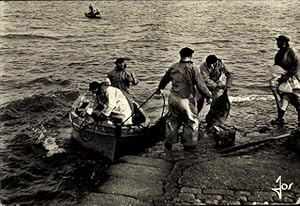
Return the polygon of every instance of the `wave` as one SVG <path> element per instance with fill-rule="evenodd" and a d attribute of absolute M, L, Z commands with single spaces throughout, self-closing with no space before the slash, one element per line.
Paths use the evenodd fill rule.
<path fill-rule="evenodd" d="M 267 101 L 272 100 L 275 98 L 271 95 L 244 95 L 246 96 L 241 95 L 239 96 L 229 96 L 229 100 L 232 102 L 239 102 L 256 101 Z"/>
<path fill-rule="evenodd" d="M 68 119 L 68 112 L 73 102 L 79 95 L 79 91 L 61 91 L 40 95 L 36 95 L 11 102 L 0 109 L 1 137 L 1 142 L 5 145 L 4 149 L 0 151 L 0 154 L 5 163 L 2 167 L 1 189 L 1 204 L 33 204 L 44 205 L 49 199 L 62 203 L 75 203 L 83 196 L 94 189 L 106 179 L 106 163 L 94 153 L 84 149 L 70 139 L 70 123 Z"/>
<path fill-rule="evenodd" d="M 5 35 L 0 35 L 0 38 L 9 39 L 45 39 L 56 40 L 60 40 L 60 38 L 51 36 L 40 35 L 30 34 L 3 34 Z"/>
<path fill-rule="evenodd" d="M 259 94 L 252 94 L 250 95 L 229 95 L 229 100 L 232 102 L 240 102 L 257 101 L 267 101 L 272 100 L 274 99 L 273 95 Z M 163 93 L 167 99 L 168 95 L 169 97 L 170 91 L 166 91 L 165 89 Z"/>
<path fill-rule="evenodd" d="M 26 82 L 22 82 L 17 86 L 21 88 L 26 87 L 32 87 L 34 85 L 48 86 L 53 85 L 67 86 L 71 84 L 72 84 L 71 80 L 61 79 L 55 79 L 47 77 L 42 77 Z"/>
<path fill-rule="evenodd" d="M 52 119 L 57 115 L 60 116 L 65 115 L 65 111 L 69 111 L 69 109 L 74 100 L 79 96 L 79 91 L 54 91 L 56 92 L 51 92 L 47 94 L 41 94 L 35 95 L 21 99 L 10 102 L 4 105 L 0 109 L 0 121 L 5 121 L 18 119 L 28 123 L 32 121 L 33 123 L 40 122 L 46 122 L 44 121 L 50 122 L 56 119 Z M 39 118 L 41 119 L 36 119 L 37 113 L 45 113 L 48 115 L 41 115 Z"/>

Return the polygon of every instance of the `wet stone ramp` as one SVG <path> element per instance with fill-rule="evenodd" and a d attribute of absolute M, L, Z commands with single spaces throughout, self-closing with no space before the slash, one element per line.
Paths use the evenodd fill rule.
<path fill-rule="evenodd" d="M 96 190 L 96 192 L 89 194 L 79 205 L 91 206 L 94 205 L 153 205 L 152 200 L 160 196 L 164 195 L 164 180 L 171 170 L 173 165 L 161 159 L 148 157 L 134 156 L 125 156 L 120 159 L 120 163 L 113 165 L 109 168 L 108 173 L 110 175 L 109 179 Z"/>

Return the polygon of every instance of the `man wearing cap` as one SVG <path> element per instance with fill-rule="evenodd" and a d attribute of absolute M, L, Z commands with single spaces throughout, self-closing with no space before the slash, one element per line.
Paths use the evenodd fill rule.
<path fill-rule="evenodd" d="M 132 124 L 132 120 L 131 116 L 132 112 L 128 101 L 120 89 L 110 86 L 110 82 L 107 78 L 102 82 L 101 83 L 95 82 L 91 82 L 89 85 L 89 90 L 93 92 L 92 93 L 96 94 L 98 104 L 98 108 L 100 104 L 100 109 L 97 109 L 100 111 L 95 111 L 93 115 L 94 119 L 99 120 L 104 120 L 110 118 L 114 121 L 115 120 L 120 123 L 126 121 L 124 125 Z"/>
<path fill-rule="evenodd" d="M 285 101 L 291 103 L 296 109 L 298 113 L 298 126 L 300 126 L 300 102 L 299 97 L 295 94 L 296 88 L 291 88 L 291 92 L 280 91 L 280 85 L 283 85 L 283 83 L 291 83 L 290 85 L 293 87 L 294 83 L 291 82 L 299 81 L 298 70 L 299 72 L 299 60 L 297 56 L 296 52 L 289 44 L 290 38 L 284 35 L 281 35 L 276 38 L 277 42 L 277 46 L 279 49 L 275 56 L 274 61 L 274 66 L 280 66 L 284 71 L 280 78 L 278 78 L 278 83 L 276 87 L 272 86 L 272 91 L 276 101 L 278 115 L 277 119 L 271 121 L 271 124 L 276 125 L 280 125 L 284 123 L 283 117 L 287 108 L 288 104 L 281 104 Z"/>
<path fill-rule="evenodd" d="M 140 82 L 139 81 L 136 77 L 133 72 L 130 72 L 126 70 L 126 63 L 124 58 L 118 58 L 117 60 L 116 58 L 115 65 L 116 65 L 114 69 L 108 73 L 107 77 L 110 79 L 111 83 L 112 86 L 120 89 L 126 97 L 130 103 L 131 108 L 134 100 L 134 96 L 130 88 L 130 85 L 136 85 Z"/>
<path fill-rule="evenodd" d="M 164 146 L 168 150 L 172 149 L 172 144 L 179 143 L 179 137 L 178 130 L 183 123 L 183 131 L 181 134 L 181 142 L 184 146 L 184 149 L 187 150 L 193 151 L 196 147 L 198 140 L 198 127 L 199 122 L 197 118 L 197 111 L 195 107 L 195 87 L 207 100 L 209 103 L 211 96 L 211 94 L 206 86 L 204 81 L 198 69 L 193 66 L 192 55 L 195 52 L 191 49 L 186 47 L 181 49 L 179 53 L 181 58 L 179 62 L 174 64 L 170 67 L 162 78 L 159 84 L 157 92 L 159 95 L 160 90 L 164 89 L 169 82 L 173 83 L 172 84 L 168 103 L 169 109 L 169 114 L 166 121 L 166 138 Z"/>
<path fill-rule="evenodd" d="M 232 71 L 215 55 L 208 55 L 206 59 L 200 66 L 200 73 L 201 73 L 206 84 L 208 88 L 212 93 L 212 105 L 216 99 L 226 90 L 232 86 Z M 201 110 L 203 106 L 204 100 L 204 98 L 200 95 L 197 102 L 198 114 Z"/>

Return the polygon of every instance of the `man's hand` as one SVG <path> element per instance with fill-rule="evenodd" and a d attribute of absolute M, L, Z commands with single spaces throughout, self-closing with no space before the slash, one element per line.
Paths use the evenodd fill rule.
<path fill-rule="evenodd" d="M 161 89 L 158 88 L 155 93 L 158 95 L 162 94 L 161 93 Z"/>
<path fill-rule="evenodd" d="M 288 81 L 288 80 L 290 77 L 286 74 L 283 75 L 277 80 L 279 83 L 280 84 L 284 82 Z"/>
<path fill-rule="evenodd" d="M 222 89 L 225 90 L 226 86 L 222 84 L 218 84 L 217 87 L 218 89 Z"/>
<path fill-rule="evenodd" d="M 206 97 L 206 102 L 207 104 L 211 104 L 212 100 L 212 99 L 208 97 L 207 99 Z"/>

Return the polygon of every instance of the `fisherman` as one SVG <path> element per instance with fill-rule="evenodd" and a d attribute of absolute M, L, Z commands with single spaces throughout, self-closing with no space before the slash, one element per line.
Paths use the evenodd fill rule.
<path fill-rule="evenodd" d="M 101 16 L 100 12 L 98 10 L 97 8 L 94 15 L 96 16 L 97 15 Z"/>
<path fill-rule="evenodd" d="M 115 66 L 116 65 L 114 69 L 108 73 L 107 78 L 111 81 L 111 85 L 115 87 L 120 89 L 128 100 L 133 111 L 133 109 L 134 95 L 130 88 L 130 85 L 136 85 L 140 82 L 139 81 L 133 72 L 127 71 L 126 68 L 127 66 L 124 58 L 117 58 L 115 62 Z"/>
<path fill-rule="evenodd" d="M 201 73 L 206 84 L 209 90 L 211 91 L 212 95 L 212 104 L 214 104 L 214 102 L 219 96 L 223 94 L 223 92 L 228 90 L 232 85 L 232 71 L 215 55 L 208 55 L 206 59 L 200 66 L 200 73 Z M 203 107 L 204 101 L 204 99 L 200 94 L 197 101 L 197 105 L 198 113 L 199 114 Z"/>
<path fill-rule="evenodd" d="M 299 60 L 295 50 L 289 45 L 290 38 L 284 35 L 281 35 L 276 38 L 277 42 L 277 46 L 279 49 L 275 56 L 274 61 L 274 66 L 270 68 L 272 73 L 271 75 L 275 76 L 276 66 L 282 67 L 283 71 L 278 79 L 278 85 L 271 82 L 272 90 L 274 96 L 276 101 L 278 115 L 276 119 L 271 121 L 272 125 L 284 125 L 284 118 L 283 120 L 284 115 L 289 103 L 293 105 L 297 111 L 298 115 L 298 128 L 300 125 L 300 109 L 299 88 L 299 78 L 298 74 L 299 70 Z M 285 87 L 288 86 L 289 88 Z"/>
<path fill-rule="evenodd" d="M 169 114 L 166 121 L 166 139 L 164 145 L 164 147 L 168 150 L 172 149 L 172 144 L 179 143 L 179 136 L 178 131 L 183 123 L 183 130 L 181 134 L 181 142 L 184 146 L 184 151 L 194 151 L 198 142 L 198 130 L 199 122 L 197 116 L 197 111 L 195 105 L 195 87 L 205 97 L 208 103 L 210 103 L 211 94 L 206 86 L 204 81 L 198 69 L 193 66 L 192 55 L 194 52 L 191 48 L 186 47 L 180 50 L 180 61 L 172 65 L 165 73 L 160 82 L 156 93 L 160 95 L 162 88 L 163 90 L 170 81 L 172 86 L 168 104 L 169 108 Z"/>
<path fill-rule="evenodd" d="M 128 101 L 120 89 L 111 86 L 110 81 L 107 77 L 103 82 L 100 83 L 96 82 L 91 82 L 89 85 L 89 90 L 93 92 L 92 93 L 96 94 L 98 106 L 97 106 L 95 111 L 93 112 L 92 117 L 97 121 L 101 121 L 106 120 L 110 118 L 113 122 L 118 123 L 124 123 L 124 125 L 132 124 L 132 118 L 131 116 L 132 112 Z"/>
<path fill-rule="evenodd" d="M 94 10 L 92 4 L 89 5 L 89 11 L 90 9 L 89 14 L 94 14 Z"/>

